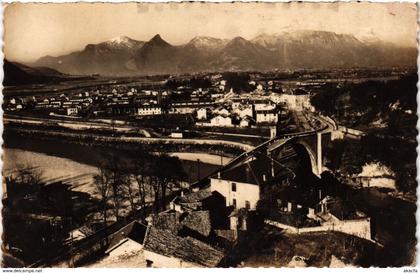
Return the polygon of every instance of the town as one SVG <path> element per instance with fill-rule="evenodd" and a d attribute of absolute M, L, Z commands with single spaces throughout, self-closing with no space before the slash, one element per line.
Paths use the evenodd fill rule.
<path fill-rule="evenodd" d="M 2 221 L 2 268 L 137 268 L 384 267 L 412 267 L 416 266 L 417 139 L 417 6 L 412 3 L 242 3 L 137 3 L 65 3 L 61 4 L 15 3 L 4 6 L 3 114 Z"/>
<path fill-rule="evenodd" d="M 127 264 L 124 255 L 129 255 L 133 267 L 205 267 L 245 265 L 237 249 L 263 230 L 277 229 L 292 235 L 316 234 L 320 232 L 338 232 L 370 242 L 370 248 L 383 248 L 382 240 L 371 226 L 371 217 L 364 208 L 347 199 L 356 189 L 373 187 L 388 188 L 392 194 L 397 188 L 390 172 L 377 172 L 373 177 L 352 176 L 339 183 L 326 178 L 328 159 L 324 150 L 335 141 L 347 138 L 359 140 L 368 133 L 338 124 L 333 119 L 320 113 L 312 103 L 319 89 L 325 88 L 325 83 L 314 83 L 310 80 L 287 82 L 257 79 L 262 76 L 245 73 L 226 73 L 225 78 L 220 74 L 185 76 L 181 78 L 170 77 L 152 89 L 142 89 L 137 86 L 115 84 L 58 94 L 7 98 L 4 105 L 6 129 L 18 132 L 39 129 L 50 132 L 59 131 L 65 135 L 69 133 L 112 136 L 118 139 L 127 136 L 143 141 L 176 139 L 203 141 L 207 138 L 216 141 L 240 142 L 249 144 L 238 146 L 234 157 L 203 177 L 197 176 L 197 180 L 172 178 L 166 182 L 169 192 L 160 194 L 165 200 L 162 206 L 156 206 L 158 192 L 148 201 L 130 201 L 132 209 L 120 212 L 116 219 L 112 217 L 101 227 L 113 231 L 105 237 L 91 231 L 85 235 L 83 226 L 71 231 L 71 243 L 67 243 L 61 256 L 39 261 L 39 265 L 66 266 L 82 265 L 93 256 L 100 259 L 91 265 Z M 12 173 L 6 182 L 6 195 L 8 199 L 15 194 L 14 181 L 22 179 L 22 173 Z M 310 258 L 295 254 L 288 263 L 306 265 Z M 142 175 L 145 187 L 153 187 L 153 178 Z M 397 73 L 404 78 L 405 71 L 392 71 L 391 82 Z M 149 208 L 154 203 L 153 214 L 143 212 Z M 117 182 L 107 175 L 109 186 Z M 138 179 L 129 175 L 128 184 Z M 173 117 L 173 124 L 161 121 Z M 333 86 L 339 88 L 344 83 L 334 82 Z M 335 263 L 346 263 L 335 256 Z M 35 138 L 49 137 L 35 134 Z M 376 165 L 367 165 L 363 168 L 372 168 Z M 104 241 L 108 243 L 96 250 Z M 116 201 L 108 200 L 114 207 Z"/>

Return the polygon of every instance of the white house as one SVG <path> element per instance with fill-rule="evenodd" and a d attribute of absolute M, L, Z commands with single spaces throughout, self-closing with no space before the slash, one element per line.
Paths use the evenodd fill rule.
<path fill-rule="evenodd" d="M 231 117 L 227 116 L 219 115 L 217 115 L 210 120 L 210 124 L 213 126 L 225 126 L 227 127 L 232 126 L 232 121 Z"/>
<path fill-rule="evenodd" d="M 70 107 L 66 109 L 66 112 L 68 116 L 73 116 L 78 114 L 78 108 L 74 107 Z"/>
<path fill-rule="evenodd" d="M 255 210 L 257 203 L 260 199 L 260 189 L 258 184 L 254 184 L 241 181 L 234 181 L 228 180 L 225 178 L 212 177 L 211 180 L 211 191 L 217 191 L 226 198 L 226 206 L 232 206 L 236 208 L 245 208 Z"/>
<path fill-rule="evenodd" d="M 156 115 L 161 115 L 163 111 L 162 112 L 162 107 L 158 105 L 144 105 L 140 107 L 139 106 L 137 113 L 139 116 Z"/>
<path fill-rule="evenodd" d="M 276 110 L 257 110 L 259 111 L 255 111 L 255 119 L 257 123 L 271 123 L 269 124 L 277 123 L 278 121 L 278 114 Z"/>
<path fill-rule="evenodd" d="M 199 110 L 198 108 L 196 115 L 198 120 L 206 120 L 207 118 L 207 109 L 205 108 L 200 108 Z"/>
<path fill-rule="evenodd" d="M 267 110 L 265 111 L 274 110 L 276 107 L 276 105 L 271 103 L 271 101 L 263 101 L 259 102 L 256 102 L 252 105 L 254 105 L 254 110 L 256 111 L 260 111 Z"/>
<path fill-rule="evenodd" d="M 241 118 L 245 118 L 243 117 L 248 116 L 252 117 L 253 115 L 253 111 L 251 106 L 243 106 L 245 107 L 238 108 L 234 110 L 234 113 L 238 114 Z"/>
<path fill-rule="evenodd" d="M 302 91 L 301 92 L 297 92 L 290 94 L 281 94 L 279 98 L 276 98 L 277 101 L 285 103 L 290 109 L 298 111 L 301 111 L 305 109 L 313 111 L 313 107 L 310 102 L 310 94 Z"/>
<path fill-rule="evenodd" d="M 254 158 L 235 167 L 218 173 L 210 178 L 210 191 L 212 192 L 216 191 L 225 198 L 226 206 L 232 206 L 238 209 L 245 208 L 245 209 L 254 210 L 256 209 L 257 203 L 260 199 L 260 187 L 270 179 L 276 174 L 279 168 L 275 163 L 274 166 L 268 158 L 262 157 L 264 158 Z"/>
<path fill-rule="evenodd" d="M 178 138 L 182 139 L 183 137 L 183 132 L 181 131 L 172 131 L 170 137 L 173 138 Z"/>
<path fill-rule="evenodd" d="M 241 119 L 243 120 L 241 120 L 239 125 L 241 126 L 239 127 L 249 127 L 254 122 L 252 118 L 250 116 L 246 116 Z"/>
<path fill-rule="evenodd" d="M 229 169 L 220 171 L 217 174 L 210 177 L 210 192 L 217 192 L 225 198 L 226 206 L 232 206 L 238 209 L 244 208 L 250 210 L 255 210 L 258 202 L 261 197 L 261 188 L 263 188 L 270 183 L 276 178 L 284 175 L 284 166 L 273 160 L 269 157 L 265 155 L 261 155 L 252 157 L 238 165 Z"/>

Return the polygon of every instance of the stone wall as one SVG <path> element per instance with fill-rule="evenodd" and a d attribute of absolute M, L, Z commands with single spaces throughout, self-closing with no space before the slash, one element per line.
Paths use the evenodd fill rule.
<path fill-rule="evenodd" d="M 279 222 L 271 220 L 266 219 L 264 223 L 286 230 L 287 232 L 299 234 L 301 233 L 329 231 L 336 231 L 348 234 L 365 239 L 371 240 L 370 218 L 362 218 L 364 219 L 351 220 L 328 222 L 324 222 L 321 226 L 313 227 L 305 227 L 299 228 L 283 224 Z"/>

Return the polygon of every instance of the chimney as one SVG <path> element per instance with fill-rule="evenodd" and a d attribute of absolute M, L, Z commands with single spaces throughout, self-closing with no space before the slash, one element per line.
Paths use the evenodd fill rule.
<path fill-rule="evenodd" d="M 264 182 L 266 181 L 266 175 L 264 173 L 262 177 Z"/>
<path fill-rule="evenodd" d="M 181 197 L 185 196 L 184 195 L 184 191 L 182 189 L 181 191 Z"/>
<path fill-rule="evenodd" d="M 322 198 L 322 193 L 320 189 L 319 191 L 319 200 L 323 199 Z"/>
<path fill-rule="evenodd" d="M 221 175 L 220 170 L 217 174 L 217 178 L 220 179 L 221 177 Z"/>

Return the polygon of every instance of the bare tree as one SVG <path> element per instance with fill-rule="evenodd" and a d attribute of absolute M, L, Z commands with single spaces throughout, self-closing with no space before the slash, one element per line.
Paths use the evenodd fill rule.
<path fill-rule="evenodd" d="M 122 177 L 122 185 L 126 191 L 129 203 L 130 203 L 131 210 L 133 213 L 136 209 L 136 203 L 135 198 L 136 194 L 133 185 L 135 175 L 131 174 L 124 174 Z"/>
<path fill-rule="evenodd" d="M 116 165 L 110 170 L 111 172 L 111 178 L 112 176 L 111 182 L 111 186 L 113 194 L 112 194 L 114 210 L 114 213 L 117 220 L 120 214 L 120 209 L 122 204 L 121 200 L 123 196 L 122 195 L 123 175 L 121 170 L 120 170 L 118 165 Z"/>
<path fill-rule="evenodd" d="M 107 224 L 107 217 L 108 201 L 110 197 L 111 187 L 111 175 L 109 171 L 105 167 L 101 167 L 100 169 L 100 173 L 94 177 L 94 182 L 100 197 L 101 209 L 102 210 L 103 222 L 104 226 L 108 225 Z"/>
<path fill-rule="evenodd" d="M 155 158 L 156 157 L 146 150 L 140 150 L 138 156 L 134 162 L 133 167 L 132 173 L 137 184 L 138 207 L 145 208 L 147 195 L 150 194 L 149 189 L 151 185 L 154 190 L 153 185 L 155 181 L 153 174 L 153 169 Z M 156 198 L 158 195 L 158 191 L 153 190 Z"/>
<path fill-rule="evenodd" d="M 186 176 L 185 172 L 182 166 L 182 164 L 179 158 L 170 156 L 166 154 L 162 154 L 158 156 L 156 162 L 155 160 L 154 171 L 157 183 L 156 187 L 160 187 L 161 199 L 160 197 L 161 203 L 161 207 L 163 210 L 166 206 L 166 196 L 169 185 L 177 185 L 180 180 L 185 178 Z"/>

